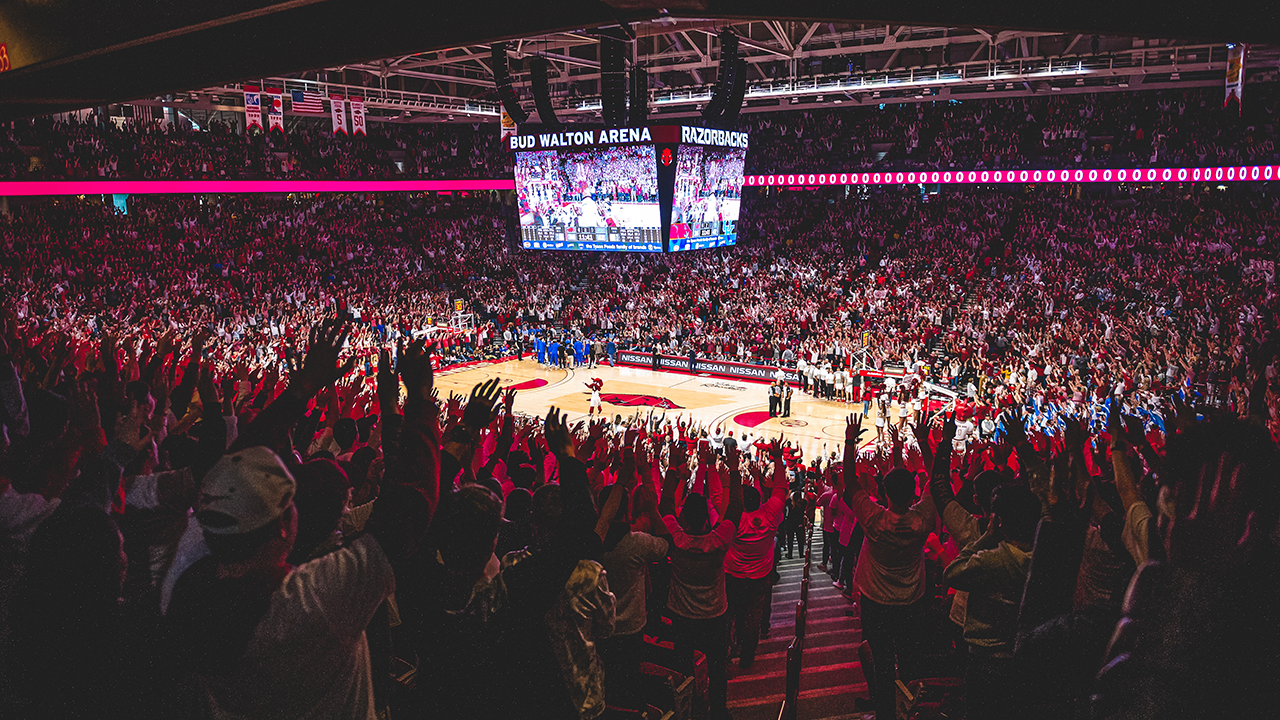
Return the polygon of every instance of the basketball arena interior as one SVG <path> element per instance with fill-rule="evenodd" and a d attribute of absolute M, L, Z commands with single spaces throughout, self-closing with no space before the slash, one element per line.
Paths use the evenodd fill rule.
<path fill-rule="evenodd" d="M 337 0 L 69 3 L 0 2 L 0 718 L 322 720 L 1101 720 L 1274 718 L 1280 663 L 1280 289 L 1280 126 L 1280 19 L 1275 8 L 1155 3 L 864 3 L 679 0 L 439 3 Z"/>

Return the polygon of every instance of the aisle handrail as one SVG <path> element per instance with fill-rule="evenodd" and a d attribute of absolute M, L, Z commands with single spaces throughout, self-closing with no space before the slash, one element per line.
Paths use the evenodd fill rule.
<path fill-rule="evenodd" d="M 786 654 L 785 694 L 778 716 L 779 720 L 796 720 L 798 713 L 798 704 L 803 651 L 806 633 L 806 623 L 814 525 L 806 518 L 806 525 L 803 552 L 804 565 L 801 586 L 800 600 L 796 603 L 795 634 Z"/>

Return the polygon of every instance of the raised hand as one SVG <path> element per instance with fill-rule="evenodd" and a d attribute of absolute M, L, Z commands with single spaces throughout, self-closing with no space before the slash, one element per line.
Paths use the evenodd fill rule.
<path fill-rule="evenodd" d="M 678 438 L 671 440 L 669 447 L 669 466 L 674 467 L 687 466 L 688 459 L 687 444 L 682 440 Z"/>
<path fill-rule="evenodd" d="M 736 445 L 727 445 L 725 451 L 725 464 L 730 472 L 735 472 L 739 469 L 740 455 Z"/>
<path fill-rule="evenodd" d="M 191 351 L 194 357 L 199 358 L 203 353 L 205 346 L 213 334 L 206 328 L 202 327 L 193 334 L 191 342 Z"/>
<path fill-rule="evenodd" d="M 384 347 L 379 350 L 376 377 L 377 393 L 380 413 L 384 415 L 395 413 L 398 408 L 399 386 L 397 371 L 392 367 L 390 350 Z"/>
<path fill-rule="evenodd" d="M 576 457 L 576 448 L 568 424 L 566 416 L 561 414 L 557 407 L 552 406 L 549 411 L 544 422 L 544 436 L 550 450 L 558 457 Z"/>
<path fill-rule="evenodd" d="M 709 467 L 713 465 L 715 461 L 715 455 L 714 451 L 710 446 L 709 442 L 704 439 L 698 442 L 698 459 L 699 465 Z"/>
<path fill-rule="evenodd" d="M 200 397 L 202 415 L 206 417 L 218 412 L 219 398 L 214 378 L 212 363 L 202 363 L 198 371 L 196 387 Z"/>
<path fill-rule="evenodd" d="M 1015 446 L 1028 442 L 1022 417 L 1014 412 L 1010 411 L 1005 413 L 1003 421 L 1005 428 L 1005 433 L 1010 443 Z"/>
<path fill-rule="evenodd" d="M 170 332 L 165 332 L 159 339 L 157 343 L 156 356 L 163 362 L 164 358 L 174 350 L 175 344 L 175 336 Z"/>
<path fill-rule="evenodd" d="M 782 461 L 783 455 L 783 435 L 781 434 L 776 438 L 771 440 L 768 446 L 770 458 L 776 463 Z"/>
<path fill-rule="evenodd" d="M 926 418 L 922 416 L 919 422 L 912 426 L 912 431 L 919 447 L 924 448 L 928 447 L 930 433 L 929 422 Z"/>
<path fill-rule="evenodd" d="M 944 416 L 944 421 L 941 428 L 941 442 L 952 442 L 957 434 L 956 410 Z"/>
<path fill-rule="evenodd" d="M 1009 443 L 1000 443 L 992 446 L 992 459 L 997 469 L 1002 468 L 1007 468 L 1009 465 L 1009 459 L 1013 452 L 1014 448 Z"/>
<path fill-rule="evenodd" d="M 431 361 L 431 356 L 435 348 L 435 343 L 426 343 L 424 337 L 409 344 L 398 356 L 397 372 L 404 381 L 409 397 L 416 401 L 430 401 L 434 387 L 434 373 Z M 381 389 L 383 376 L 382 359 L 380 355 L 379 376 L 379 386 Z M 392 377 L 392 384 L 394 387 L 394 373 L 388 370 Z"/>
<path fill-rule="evenodd" d="M 331 385 L 351 371 L 355 365 L 355 358 L 351 357 L 339 365 L 339 354 L 349 335 L 344 322 L 337 320 L 327 320 L 319 325 L 313 325 L 310 330 L 308 348 L 300 368 L 294 370 L 291 383 L 299 383 L 303 390 L 314 394 L 320 389 Z"/>
<path fill-rule="evenodd" d="M 1081 452 L 1088 437 L 1088 434 L 1083 420 L 1075 418 L 1067 418 L 1064 424 L 1064 444 L 1067 452 L 1075 454 Z"/>
<path fill-rule="evenodd" d="M 1124 417 L 1126 439 L 1130 445 L 1137 448 L 1141 448 L 1149 444 L 1144 431 L 1143 420 L 1139 417 L 1130 415 Z"/>
<path fill-rule="evenodd" d="M 1111 437 L 1110 441 L 1113 449 L 1125 449 L 1129 445 L 1125 436 L 1125 427 L 1120 408 L 1120 403 L 1118 398 L 1112 397 L 1109 403 L 1107 419 L 1107 428 L 1108 432 Z"/>
<path fill-rule="evenodd" d="M 495 378 L 474 386 L 467 404 L 463 411 L 462 424 L 470 431 L 477 432 L 491 423 L 496 415 L 496 408 L 500 397 L 499 380 Z"/>
<path fill-rule="evenodd" d="M 851 414 L 846 418 L 846 426 L 845 437 L 846 443 L 857 443 L 860 439 L 868 430 L 862 427 L 863 421 L 863 415 Z"/>

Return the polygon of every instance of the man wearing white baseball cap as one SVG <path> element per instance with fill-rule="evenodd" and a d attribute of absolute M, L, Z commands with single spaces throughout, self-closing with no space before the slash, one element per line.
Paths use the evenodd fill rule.
<path fill-rule="evenodd" d="M 201 718 L 287 718 L 372 720 L 376 717 L 369 647 L 365 631 L 378 608 L 395 589 L 391 558 L 406 557 L 408 540 L 430 517 L 429 501 L 417 490 L 402 486 L 388 487 L 380 496 L 365 529 L 343 547 L 295 568 L 286 563 L 297 533 L 296 484 L 293 475 L 275 451 L 263 446 L 244 447 L 222 457 L 203 478 L 194 515 L 211 553 L 186 569 L 176 583 L 166 616 L 170 655 L 178 673 L 192 680 Z M 294 374 L 286 400 L 304 409 L 308 397 L 350 369 L 350 362 L 334 368 L 345 335 L 337 324 L 327 323 L 312 335 L 305 371 Z M 282 405 L 278 417 L 286 424 L 296 412 Z M 258 427 L 253 437 L 272 437 L 272 428 Z"/>
<path fill-rule="evenodd" d="M 344 718 L 373 718 L 374 701 L 365 628 L 380 604 L 394 589 L 394 572 L 380 545 L 372 536 L 363 536 L 341 549 L 294 569 L 286 563 L 297 532 L 294 478 L 277 455 L 265 447 L 251 447 L 223 457 L 204 478 L 195 515 L 211 553 L 188 569 L 177 583 L 167 618 L 179 656 L 191 663 L 182 669 L 196 676 L 203 716 L 215 718 L 273 717 Z"/>

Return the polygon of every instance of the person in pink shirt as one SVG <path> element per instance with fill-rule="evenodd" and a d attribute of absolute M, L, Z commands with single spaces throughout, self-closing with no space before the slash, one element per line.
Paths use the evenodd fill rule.
<path fill-rule="evenodd" d="M 915 475 L 904 468 L 896 467 L 885 474 L 880 483 L 888 507 L 879 504 L 859 481 L 856 471 L 856 442 L 862 433 L 860 418 L 850 417 L 846 432 L 844 471 L 845 479 L 844 502 L 850 506 L 865 534 L 858 557 L 855 581 L 861 596 L 859 601 L 864 639 L 869 643 L 877 669 L 872 696 L 875 704 L 877 720 L 895 719 L 897 668 L 907 677 L 913 676 L 917 644 L 914 640 L 920 624 L 921 601 L 925 592 L 924 543 L 937 522 L 932 497 L 927 493 L 917 503 Z"/>
<path fill-rule="evenodd" d="M 828 562 L 832 560 L 836 535 L 834 529 L 834 516 L 830 509 L 830 504 L 836 495 L 834 487 L 829 487 L 818 497 L 817 506 L 822 512 L 822 524 L 821 529 L 823 536 L 823 549 L 821 562 L 818 566 L 819 570 L 831 573 L 828 567 Z M 831 561 L 832 568 L 836 563 Z"/>
<path fill-rule="evenodd" d="M 783 517 L 783 507 L 787 497 L 787 477 L 780 441 L 775 438 L 769 446 L 773 467 L 769 499 L 762 503 L 760 491 L 752 485 L 743 489 L 744 511 L 735 537 L 725 559 L 725 579 L 730 627 L 739 651 L 739 668 L 751 668 L 761 634 L 761 620 L 764 603 L 769 601 L 771 586 L 769 577 L 774 567 L 776 534 Z"/>
<path fill-rule="evenodd" d="M 713 526 L 706 497 L 699 493 L 691 493 L 685 496 L 678 518 L 674 515 L 676 487 L 682 477 L 678 469 L 683 463 L 683 443 L 672 443 L 673 460 L 663 483 L 663 494 L 659 508 L 671 537 L 671 581 L 668 604 L 679 650 L 687 656 L 688 666 L 692 672 L 694 651 L 702 651 L 707 658 L 711 715 L 714 720 L 730 717 L 727 707 L 727 672 L 728 650 L 726 615 L 728 607 L 725 585 L 725 558 L 737 534 L 737 527 L 744 509 L 738 451 L 735 446 L 726 449 L 724 473 L 730 478 L 729 501 L 724 517 Z"/>

